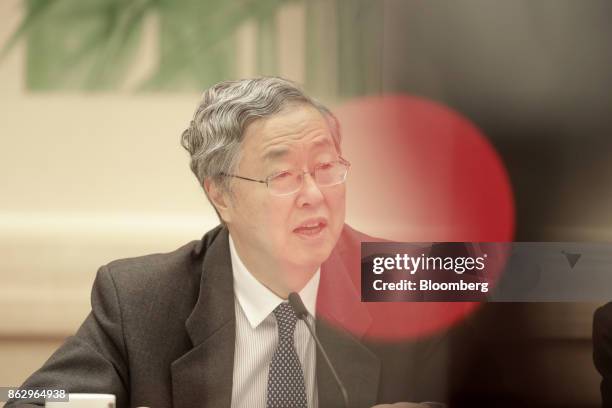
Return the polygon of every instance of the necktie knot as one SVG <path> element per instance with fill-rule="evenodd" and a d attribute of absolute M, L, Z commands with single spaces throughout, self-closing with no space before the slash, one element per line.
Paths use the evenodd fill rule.
<path fill-rule="evenodd" d="M 289 303 L 283 302 L 276 307 L 273 312 L 277 321 L 279 337 L 281 340 L 286 339 L 292 339 L 293 337 L 297 321 L 297 317 L 293 309 Z"/>

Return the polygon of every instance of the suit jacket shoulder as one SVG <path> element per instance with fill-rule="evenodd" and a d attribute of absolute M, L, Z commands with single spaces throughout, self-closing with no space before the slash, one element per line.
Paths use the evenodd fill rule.
<path fill-rule="evenodd" d="M 49 359 L 43 366 L 26 380 L 22 387 L 53 387 L 65 389 L 72 393 L 111 393 L 116 395 L 118 407 L 131 405 L 172 406 L 170 368 L 173 362 L 191 349 L 192 344 L 184 324 L 197 302 L 203 270 L 202 265 L 207 250 L 218 236 L 221 228 L 217 227 L 206 234 L 202 240 L 191 242 L 169 253 L 149 255 L 113 261 L 99 269 L 92 289 L 91 300 L 92 310 L 75 335 L 69 338 Z M 26 405 L 27 401 L 9 401 L 6 406 Z"/>

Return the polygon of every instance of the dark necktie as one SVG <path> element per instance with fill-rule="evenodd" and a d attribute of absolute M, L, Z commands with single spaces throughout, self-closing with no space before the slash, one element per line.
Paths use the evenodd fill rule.
<path fill-rule="evenodd" d="M 282 303 L 273 310 L 277 321 L 279 342 L 270 365 L 267 390 L 267 408 L 307 408 L 307 402 L 304 377 L 303 372 L 294 343 L 294 334 L 297 318 L 291 306 L 287 303 Z"/>

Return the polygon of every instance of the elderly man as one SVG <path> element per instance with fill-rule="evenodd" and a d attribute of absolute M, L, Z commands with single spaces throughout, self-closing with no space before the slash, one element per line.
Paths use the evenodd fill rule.
<path fill-rule="evenodd" d="M 218 83 L 205 92 L 189 127 L 182 135 L 182 144 L 191 154 L 191 167 L 222 222 L 199 241 L 191 242 L 173 252 L 115 261 L 99 269 L 92 291 L 92 312 L 77 332 L 25 383 L 24 387 L 56 387 L 78 392 L 116 394 L 118 406 L 183 407 L 339 407 L 345 405 L 339 387 L 303 321 L 299 321 L 286 299 L 291 292 L 298 293 L 316 330 L 348 394 L 350 407 L 369 407 L 379 402 L 390 402 L 383 389 L 380 359 L 358 339 L 366 330 L 350 334 L 340 329 L 347 315 L 364 313 L 356 285 L 347 272 L 346 254 L 358 254 L 359 243 L 366 238 L 345 225 L 345 181 L 351 164 L 341 156 L 339 127 L 332 113 L 288 81 L 276 77 Z M 323 314 L 336 324 L 324 324 Z M 407 390 L 412 384 L 401 384 Z"/>

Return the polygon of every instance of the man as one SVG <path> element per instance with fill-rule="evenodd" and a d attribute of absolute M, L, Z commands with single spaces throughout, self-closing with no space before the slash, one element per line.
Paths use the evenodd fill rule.
<path fill-rule="evenodd" d="M 191 167 L 220 218 L 222 225 L 208 232 L 202 240 L 188 244 L 171 253 L 115 261 L 99 269 L 92 292 L 92 312 L 78 330 L 23 387 L 58 387 L 72 392 L 111 393 L 117 396 L 118 406 L 181 407 L 343 407 L 342 393 L 303 321 L 298 321 L 286 299 L 292 291 L 299 294 L 322 342 L 347 391 L 351 407 L 368 407 L 402 393 L 386 392 L 381 385 L 381 360 L 358 339 L 367 332 L 369 315 L 359 300 L 359 285 L 348 271 L 347 264 L 358 262 L 359 243 L 367 238 L 345 225 L 345 181 L 351 164 L 341 156 L 339 125 L 330 112 L 290 82 L 276 77 L 218 83 L 205 92 L 189 127 L 182 135 L 182 143 L 191 155 Z M 354 324 L 350 334 L 341 329 L 349 316 Z M 384 386 L 404 378 L 387 378 Z M 401 383 L 402 391 L 411 385 Z"/>

